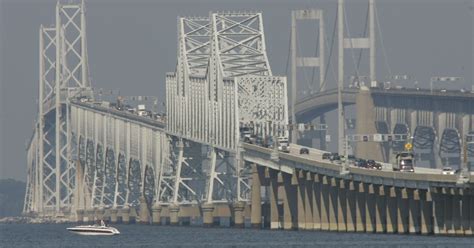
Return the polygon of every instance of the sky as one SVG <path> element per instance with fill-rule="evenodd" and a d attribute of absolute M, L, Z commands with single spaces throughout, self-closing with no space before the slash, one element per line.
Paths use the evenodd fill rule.
<path fill-rule="evenodd" d="M 325 10 L 326 35 L 331 43 L 337 0 L 133 0 L 86 0 L 87 42 L 90 73 L 93 87 L 120 90 L 122 95 L 155 95 L 164 102 L 164 81 L 166 72 L 174 71 L 176 64 L 177 16 L 208 16 L 210 11 L 248 10 L 263 12 L 267 52 L 274 75 L 285 75 L 289 72 L 287 64 L 289 45 L 291 9 L 318 8 Z M 463 76 L 463 81 L 447 87 L 471 89 L 473 80 L 474 40 L 474 0 L 376 0 L 379 25 L 377 29 L 377 79 L 383 81 L 396 74 L 409 75 L 411 79 L 400 84 L 411 87 L 416 80 L 419 87 L 429 87 L 429 79 L 433 76 Z M 7 178 L 26 180 L 26 144 L 32 133 L 37 113 L 38 79 L 38 29 L 41 24 L 48 26 L 54 23 L 56 0 L 0 0 L 0 179 Z M 367 7 L 367 0 L 346 0 L 347 31 L 353 37 L 360 37 L 364 30 Z M 304 22 L 298 26 L 299 53 L 303 55 L 315 54 L 316 23 Z M 311 80 L 313 71 L 309 70 L 298 70 L 298 88 L 310 88 L 320 83 Z M 346 51 L 346 77 L 354 74 L 353 57 L 358 58 L 359 51 Z M 363 52 L 359 74 L 368 75 L 368 52 Z M 327 88 L 335 88 L 333 69 L 329 69 Z M 335 114 L 331 113 L 327 117 L 330 124 L 335 122 Z M 331 63 L 336 66 L 334 59 L 337 51 L 336 46 Z M 328 148 L 335 149 L 337 145 L 333 141 Z M 331 136 L 336 137 L 335 130 L 329 129 Z M 353 110 L 349 109 L 347 115 L 354 115 Z"/>

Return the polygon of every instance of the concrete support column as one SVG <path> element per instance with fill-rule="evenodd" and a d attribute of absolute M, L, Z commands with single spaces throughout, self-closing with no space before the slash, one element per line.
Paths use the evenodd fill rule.
<path fill-rule="evenodd" d="M 374 100 L 369 90 L 360 89 L 356 96 L 356 107 L 357 111 L 356 128 L 357 133 L 362 134 L 372 134 L 377 133 L 375 114 L 375 107 Z M 382 148 L 378 143 L 374 142 L 358 142 L 356 152 L 356 157 L 368 159 L 373 159 L 377 161 L 383 161 Z"/>
<path fill-rule="evenodd" d="M 279 229 L 280 227 L 279 213 L 278 206 L 278 174 L 275 170 L 270 170 L 270 179 L 269 177 L 270 185 L 269 189 L 270 193 L 270 228 L 273 229 Z"/>
<path fill-rule="evenodd" d="M 306 179 L 304 174 L 303 171 L 298 171 L 296 177 L 298 178 L 295 178 L 297 181 L 295 186 L 297 187 L 297 228 L 301 230 L 307 229 L 306 228 L 306 222 L 305 205 L 306 185 L 305 183 Z"/>
<path fill-rule="evenodd" d="M 407 233 L 408 233 L 408 197 L 406 188 L 397 188 L 397 215 L 398 233 L 402 234 Z"/>
<path fill-rule="evenodd" d="M 337 183 L 335 178 L 331 178 L 330 180 L 329 193 L 329 211 L 328 215 L 329 221 L 329 230 L 332 231 L 337 231 L 338 229 L 338 220 L 337 215 L 338 213 L 337 206 L 338 188 Z"/>
<path fill-rule="evenodd" d="M 206 227 L 212 227 L 214 222 L 214 218 L 213 214 L 214 210 L 214 205 L 211 203 L 205 203 L 202 205 L 203 221 L 203 226 Z"/>
<path fill-rule="evenodd" d="M 433 211 L 433 204 L 431 192 L 423 190 L 422 192 L 421 190 L 420 200 L 421 220 L 421 224 L 420 228 L 421 230 L 421 234 L 429 234 L 433 233 L 433 225 L 432 221 Z"/>
<path fill-rule="evenodd" d="M 350 232 L 355 232 L 356 230 L 356 189 L 353 181 L 346 181 L 346 191 L 345 189 L 346 195 L 346 223 L 347 231 Z"/>
<path fill-rule="evenodd" d="M 366 187 L 366 205 L 365 209 L 366 215 L 365 213 L 366 219 L 366 231 L 367 233 L 371 233 L 375 232 L 375 204 L 375 193 L 373 184 L 367 184 Z"/>
<path fill-rule="evenodd" d="M 472 198 L 472 196 L 471 196 L 465 192 L 462 197 L 462 225 L 464 230 L 464 234 L 467 235 L 471 235 L 474 233 L 470 224 L 470 220 L 472 217 L 470 212 L 474 206 L 472 205 L 471 204 L 470 198 Z"/>
<path fill-rule="evenodd" d="M 304 198 L 305 206 L 305 229 L 308 230 L 313 230 L 314 228 L 313 207 L 314 201 L 313 203 L 314 187 L 314 181 L 313 174 L 309 172 L 306 173 L 305 182 L 305 200 Z"/>
<path fill-rule="evenodd" d="M 296 202 L 295 195 L 297 194 L 296 187 L 292 185 L 292 181 L 293 175 L 283 173 L 282 176 L 283 178 L 284 188 L 282 200 L 283 200 L 283 228 L 286 230 L 291 230 L 298 227 L 295 224 L 297 218 L 296 214 Z"/>
<path fill-rule="evenodd" d="M 234 215 L 234 226 L 237 228 L 243 228 L 244 226 L 244 216 L 245 202 L 238 202 L 233 205 Z M 260 223 L 256 223 L 252 222 L 252 227 L 255 228 L 261 228 L 261 220 Z M 252 210 L 252 217 L 254 212 Z M 261 213 L 260 215 L 260 221 L 261 219 Z M 253 210 L 253 205 L 252 208 Z M 261 210 L 261 205 L 260 208 Z"/>
<path fill-rule="evenodd" d="M 110 215 L 110 219 L 111 223 L 117 223 L 118 221 L 118 210 L 115 208 L 109 210 Z"/>
<path fill-rule="evenodd" d="M 105 209 L 103 208 L 99 208 L 95 210 L 95 219 L 98 220 L 104 220 L 105 216 L 104 217 L 105 213 Z"/>
<path fill-rule="evenodd" d="M 254 164 L 252 166 L 252 175 L 251 198 L 251 224 L 253 228 L 261 228 L 262 224 L 262 216 L 261 193 L 261 180 L 263 172 L 259 167 L 258 165 Z M 243 222 L 242 220 L 242 224 L 243 226 Z"/>
<path fill-rule="evenodd" d="M 470 228 L 471 236 L 474 232 L 474 196 L 471 191 L 471 195 L 469 197 L 470 208 L 469 214 L 469 218 Z"/>
<path fill-rule="evenodd" d="M 90 210 L 86 210 L 88 209 L 84 210 L 83 221 L 84 223 L 88 223 L 93 221 L 92 220 L 89 211 L 90 213 Z"/>
<path fill-rule="evenodd" d="M 162 207 L 158 205 L 156 205 L 152 207 L 152 224 L 156 225 L 160 225 L 161 223 L 161 213 Z"/>
<path fill-rule="evenodd" d="M 329 184 L 327 176 L 322 175 L 324 176 L 321 176 L 321 205 L 320 203 L 321 208 L 320 212 L 321 216 L 321 230 L 329 230 Z"/>
<path fill-rule="evenodd" d="M 451 191 L 451 189 L 446 189 L 445 202 L 445 215 L 446 231 L 448 235 L 453 235 L 455 234 L 453 218 L 453 195 Z"/>
<path fill-rule="evenodd" d="M 416 189 L 408 189 L 409 201 L 409 233 L 411 234 L 415 234 L 420 233 L 420 200 L 419 191 Z"/>
<path fill-rule="evenodd" d="M 375 210 L 375 228 L 377 233 L 382 233 L 386 232 L 386 205 L 385 207 L 386 201 L 386 196 L 385 192 L 384 187 L 379 185 L 374 189 L 376 192 L 376 200 L 375 205 L 376 203 Z"/>
<path fill-rule="evenodd" d="M 463 227 L 461 222 L 462 206 L 461 207 L 462 201 L 461 203 L 462 197 L 462 189 L 458 189 L 453 196 L 453 223 L 454 231 L 456 235 L 464 235 L 464 231 L 462 227 Z"/>
<path fill-rule="evenodd" d="M 322 206 L 321 199 L 321 183 L 320 176 L 318 175 L 314 175 L 314 179 L 313 204 L 313 228 L 316 230 L 321 230 L 321 204 Z"/>
<path fill-rule="evenodd" d="M 397 197 L 395 187 L 387 187 L 386 190 L 387 190 L 386 205 L 386 223 L 387 233 L 397 233 L 398 231 L 397 218 Z"/>
<path fill-rule="evenodd" d="M 83 222 L 84 214 L 84 210 L 80 209 L 79 208 L 76 212 L 76 220 L 78 223 L 82 223 Z"/>
<path fill-rule="evenodd" d="M 148 208 L 148 203 L 147 205 L 146 200 L 144 196 L 140 196 L 139 198 L 140 204 L 140 211 L 139 215 L 140 223 L 143 224 L 148 224 L 150 223 L 149 219 L 150 215 L 150 212 Z"/>
<path fill-rule="evenodd" d="M 342 179 L 337 182 L 339 185 L 337 197 L 337 217 L 338 225 L 337 223 L 338 231 L 341 232 L 346 232 L 347 230 L 346 219 L 347 215 L 346 213 L 347 211 L 346 206 L 347 208 L 346 201 L 347 203 L 346 196 L 346 192 L 345 183 Z"/>
<path fill-rule="evenodd" d="M 170 225 L 175 226 L 179 225 L 179 214 L 180 206 L 175 204 L 171 204 L 173 205 L 169 205 L 169 211 L 170 221 Z"/>
<path fill-rule="evenodd" d="M 434 233 L 436 234 L 440 234 L 442 235 L 447 233 L 446 226 L 445 210 L 446 206 L 446 195 L 444 194 L 443 193 L 441 189 L 438 189 L 435 194 L 434 197 Z"/>
<path fill-rule="evenodd" d="M 125 224 L 129 224 L 130 222 L 130 208 L 128 207 L 123 207 L 125 208 L 121 209 L 122 223 Z"/>
<path fill-rule="evenodd" d="M 365 193 L 364 184 L 360 182 L 359 182 L 357 186 L 358 190 L 357 196 L 356 213 L 356 232 L 365 232 Z"/>

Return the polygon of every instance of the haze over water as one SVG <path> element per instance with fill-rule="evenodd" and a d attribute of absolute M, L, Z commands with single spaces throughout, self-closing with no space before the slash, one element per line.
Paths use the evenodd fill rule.
<path fill-rule="evenodd" d="M 359 247 L 363 248 L 378 247 L 415 247 L 422 248 L 426 247 L 435 248 L 447 247 L 451 248 L 458 247 L 474 247 L 474 238 L 470 237 L 461 238 L 453 237 L 377 234 L 367 234 L 300 231 L 278 231 L 245 229 L 223 228 L 182 227 L 135 225 L 112 225 L 119 229 L 121 234 L 117 236 L 82 236 L 66 232 L 66 227 L 73 226 L 70 224 L 0 224 L 0 247 L 43 247 L 47 248 L 66 247 L 74 248 L 79 247 L 204 247 L 323 247 L 327 248 L 338 247 Z"/>

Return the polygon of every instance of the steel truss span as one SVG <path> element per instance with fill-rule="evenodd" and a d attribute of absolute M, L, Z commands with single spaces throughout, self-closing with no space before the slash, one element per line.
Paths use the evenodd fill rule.
<path fill-rule="evenodd" d="M 472 215 L 472 174 L 442 175 L 440 170 L 419 168 L 413 173 L 394 171 L 385 163 L 380 170 L 366 169 L 323 159 L 325 151 L 288 143 L 287 78 L 273 75 L 266 52 L 262 14 L 254 12 L 213 12 L 207 17 L 178 17 L 177 65 L 174 72 L 166 74 L 166 118 L 153 118 L 121 109 L 107 102 L 95 101 L 88 75 L 84 4 L 59 4 L 56 9 L 56 27 L 39 29 L 40 77 L 38 118 L 27 152 L 28 177 L 23 213 L 36 216 L 89 223 L 99 219 L 128 223 L 134 219 L 144 223 L 169 222 L 176 225 L 193 222 L 212 226 L 215 217 L 230 219 L 237 226 L 243 226 L 245 217 L 250 216 L 252 225 L 260 228 L 266 223 L 273 229 L 317 229 L 338 231 L 389 232 L 397 218 L 399 233 L 417 233 L 416 226 L 421 220 L 421 233 L 436 233 L 444 221 L 453 223 Z M 438 137 L 431 121 L 417 122 L 413 133 L 414 151 L 425 156 L 438 154 L 449 163 L 461 153 L 460 136 L 466 132 L 446 120 L 445 133 Z M 414 126 L 405 124 L 405 118 L 394 118 L 385 123 L 388 111 L 382 110 L 385 117 L 369 122 L 379 134 L 389 134 L 394 122 L 393 134 L 411 134 Z M 369 38 L 344 39 L 341 48 L 346 44 L 363 49 Z M 320 18 L 323 12 L 308 12 L 299 18 Z M 473 156 L 472 141 L 467 139 L 466 155 Z M 390 149 L 403 149 L 394 139 L 394 147 L 384 146 L 388 158 Z M 433 120 L 431 111 L 424 111 L 422 120 Z M 241 142 L 256 135 L 254 144 Z M 353 207 L 356 202 L 365 206 L 366 211 Z M 265 138 L 265 145 L 258 145 L 257 138 Z M 463 124 L 472 121 L 471 117 L 462 117 Z M 267 142 L 272 136 L 279 147 Z M 315 58 L 306 57 L 301 60 L 316 62 Z M 400 202 L 389 206 L 385 203 L 393 200 Z M 448 120 L 461 120 L 446 114 Z M 444 216 L 449 206 L 452 214 Z"/>
<path fill-rule="evenodd" d="M 287 136 L 288 113 L 286 77 L 273 76 L 266 52 L 262 14 L 251 12 L 221 12 L 209 14 L 209 17 L 179 17 L 178 22 L 178 62 L 175 72 L 168 73 L 166 79 L 167 109 L 168 117 L 167 128 L 169 132 L 176 134 L 183 139 L 182 151 L 178 151 L 176 180 L 174 188 L 170 187 L 170 191 L 180 193 L 174 195 L 172 204 L 200 201 L 210 203 L 217 202 L 248 201 L 250 189 L 250 167 L 243 162 L 239 145 L 240 135 L 240 126 L 249 125 L 256 127 L 255 131 L 264 135 Z M 200 147 L 203 154 L 195 156 L 198 152 L 187 151 L 186 141 Z M 179 175 L 187 170 L 193 171 L 192 176 Z M 204 182 L 204 190 L 194 187 Z M 198 161 L 196 166 L 187 161 Z M 183 185 L 184 189 L 179 189 L 178 185 Z M 193 154 L 191 160 L 187 154 Z"/>
<path fill-rule="evenodd" d="M 76 169 L 74 163 L 76 156 L 75 136 L 71 134 L 70 118 L 68 102 L 70 97 L 90 94 L 90 84 L 87 74 L 87 66 L 84 6 L 82 3 L 74 4 L 63 4 L 58 2 L 56 9 L 56 24 L 50 27 L 40 26 L 39 31 L 39 103 L 38 116 L 33 135 L 28 147 L 28 159 L 29 163 L 27 191 L 24 208 L 24 212 L 31 213 L 38 213 L 49 216 L 61 216 L 66 215 L 72 211 L 71 207 L 76 183 Z"/>

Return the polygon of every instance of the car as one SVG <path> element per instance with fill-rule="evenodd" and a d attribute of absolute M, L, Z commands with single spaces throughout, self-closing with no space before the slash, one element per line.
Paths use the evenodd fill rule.
<path fill-rule="evenodd" d="M 367 168 L 372 169 L 374 169 L 376 162 L 373 160 L 367 160 Z"/>
<path fill-rule="evenodd" d="M 441 89 L 440 92 L 445 93 L 448 91 L 445 89 Z"/>
<path fill-rule="evenodd" d="M 301 148 L 299 152 L 301 154 L 309 154 L 309 149 L 305 148 Z"/>
<path fill-rule="evenodd" d="M 453 168 L 449 167 L 445 167 L 443 168 L 441 173 L 444 175 L 453 175 L 455 174 L 455 170 Z"/>
<path fill-rule="evenodd" d="M 367 164 L 366 160 L 362 159 L 356 159 L 354 163 L 355 165 L 356 166 L 362 168 L 367 168 Z"/>
<path fill-rule="evenodd" d="M 322 155 L 322 159 L 325 160 L 330 160 L 331 156 L 331 153 L 323 153 Z"/>
<path fill-rule="evenodd" d="M 373 168 L 378 170 L 382 170 L 382 164 L 378 163 L 375 163 L 374 167 Z"/>
<path fill-rule="evenodd" d="M 338 153 L 331 153 L 330 158 L 331 161 L 340 161 L 340 157 Z"/>

